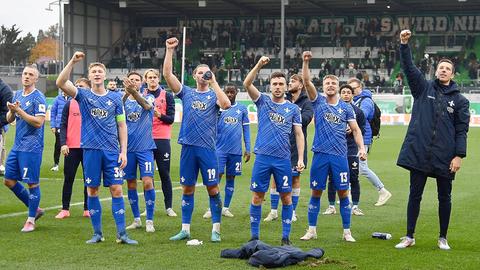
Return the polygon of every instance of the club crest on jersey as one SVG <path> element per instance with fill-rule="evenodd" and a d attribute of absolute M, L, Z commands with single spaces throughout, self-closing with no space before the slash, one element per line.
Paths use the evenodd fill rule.
<path fill-rule="evenodd" d="M 128 121 L 133 122 L 139 121 L 138 120 L 140 117 L 140 113 L 138 112 L 133 112 L 127 115 L 127 117 Z"/>
<path fill-rule="evenodd" d="M 230 117 L 225 117 L 224 119 L 224 123 L 229 124 L 234 124 L 238 123 L 238 119 L 234 117 L 228 116 Z"/>
<path fill-rule="evenodd" d="M 100 119 L 106 118 L 108 115 L 108 111 L 98 108 L 95 108 L 91 109 L 91 115 L 94 117 L 96 117 Z"/>
<path fill-rule="evenodd" d="M 192 106 L 193 109 L 202 110 L 206 110 L 207 108 L 207 104 L 203 102 L 199 101 L 193 101 Z"/>
<path fill-rule="evenodd" d="M 269 115 L 270 120 L 275 123 L 280 124 L 285 124 L 285 117 L 279 114 L 272 112 L 270 112 Z"/>
<path fill-rule="evenodd" d="M 339 124 L 341 123 L 341 118 L 336 115 L 332 113 L 325 113 L 324 117 L 327 121 L 332 123 Z"/>

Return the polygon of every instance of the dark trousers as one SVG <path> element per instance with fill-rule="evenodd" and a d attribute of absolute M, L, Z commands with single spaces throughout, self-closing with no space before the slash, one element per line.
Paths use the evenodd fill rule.
<path fill-rule="evenodd" d="M 153 150 L 154 157 L 157 166 L 161 181 L 162 191 L 164 195 L 164 199 L 165 209 L 172 208 L 172 184 L 170 176 L 170 168 L 171 152 L 170 139 L 154 139 L 157 149 Z"/>
<path fill-rule="evenodd" d="M 69 210 L 71 198 L 72 193 L 73 185 L 78 167 L 82 162 L 82 169 L 83 167 L 83 150 L 79 148 L 70 148 L 69 153 L 64 159 L 64 181 L 62 193 L 62 209 Z M 87 205 L 87 189 L 84 185 L 84 210 L 88 210 Z"/>
<path fill-rule="evenodd" d="M 359 201 L 360 195 L 359 172 L 359 161 L 358 157 L 354 156 L 348 156 L 348 158 L 350 178 L 349 177 L 350 183 L 351 193 L 352 199 L 352 203 L 356 205 Z M 332 181 L 331 180 L 331 176 L 329 176 L 328 187 L 328 198 L 329 202 L 335 202 L 336 191 Z"/>
<path fill-rule="evenodd" d="M 422 196 L 427 179 L 427 174 L 416 170 L 410 170 L 410 191 L 407 209 L 407 236 L 413 238 L 418 217 L 420 210 L 420 203 L 422 199 Z M 439 237 L 443 237 L 446 238 L 448 229 L 451 211 L 451 201 L 452 179 L 440 177 L 436 177 L 439 206 L 438 211 L 439 216 L 440 230 Z"/>
<path fill-rule="evenodd" d="M 57 165 L 59 164 L 60 154 L 61 147 L 60 142 L 60 129 L 58 128 L 55 133 L 55 138 L 54 155 L 54 161 L 55 165 Z"/>

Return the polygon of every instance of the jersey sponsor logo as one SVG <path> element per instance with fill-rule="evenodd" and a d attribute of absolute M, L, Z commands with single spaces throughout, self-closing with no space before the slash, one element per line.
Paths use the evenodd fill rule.
<path fill-rule="evenodd" d="M 207 108 L 207 104 L 203 102 L 199 101 L 193 101 L 192 106 L 193 109 L 202 110 L 206 110 Z"/>
<path fill-rule="evenodd" d="M 286 121 L 284 116 L 281 115 L 276 113 L 270 112 L 269 115 L 270 120 L 275 123 L 280 124 L 285 124 Z"/>
<path fill-rule="evenodd" d="M 138 112 L 131 112 L 133 113 L 129 113 L 127 116 L 127 120 L 131 122 L 136 122 L 138 121 L 140 117 L 140 113 Z"/>
<path fill-rule="evenodd" d="M 230 117 L 225 117 L 224 119 L 224 123 L 229 124 L 234 124 L 238 123 L 238 119 L 234 117 L 232 117 L 228 116 Z"/>
<path fill-rule="evenodd" d="M 324 118 L 326 120 L 329 122 L 337 124 L 340 124 L 341 122 L 341 121 L 340 117 L 332 113 L 325 113 Z"/>
<path fill-rule="evenodd" d="M 91 109 L 91 115 L 94 117 L 96 117 L 100 119 L 106 118 L 108 115 L 108 111 L 98 108 L 95 108 Z"/>

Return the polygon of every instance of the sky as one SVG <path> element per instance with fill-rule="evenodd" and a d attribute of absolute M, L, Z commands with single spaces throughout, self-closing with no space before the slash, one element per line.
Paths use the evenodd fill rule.
<path fill-rule="evenodd" d="M 53 0 L 0 0 L 0 25 L 3 25 L 9 29 L 14 23 L 21 31 L 20 36 L 24 36 L 30 31 L 34 37 L 36 37 L 40 29 L 47 30 L 49 26 L 58 23 L 59 19 L 59 11 L 58 13 L 59 6 L 55 4 L 51 5 L 52 11 L 44 10 L 49 7 L 49 3 L 58 2 Z"/>

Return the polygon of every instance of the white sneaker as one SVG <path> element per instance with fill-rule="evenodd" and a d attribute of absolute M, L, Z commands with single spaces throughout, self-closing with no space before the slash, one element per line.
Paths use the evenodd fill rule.
<path fill-rule="evenodd" d="M 416 245 L 415 244 L 415 239 L 407 236 L 401 238 L 401 242 L 394 247 L 398 249 L 403 249 L 408 247 Z"/>
<path fill-rule="evenodd" d="M 147 211 L 145 210 L 139 215 L 142 216 L 146 216 L 147 215 Z"/>
<path fill-rule="evenodd" d="M 358 216 L 364 216 L 364 215 L 363 211 L 359 208 L 357 207 L 359 206 L 356 206 L 352 207 L 352 214 Z"/>
<path fill-rule="evenodd" d="M 377 202 L 373 205 L 377 206 L 381 206 L 383 205 L 390 199 L 392 195 L 387 189 L 383 188 L 377 193 L 379 193 L 379 197 Z"/>
<path fill-rule="evenodd" d="M 166 208 L 166 212 L 167 216 L 172 217 L 177 217 L 177 215 L 172 208 L 168 208 L 167 210 Z"/>
<path fill-rule="evenodd" d="M 270 211 L 270 212 L 266 218 L 265 217 L 264 221 L 268 222 L 278 219 L 278 212 Z"/>
<path fill-rule="evenodd" d="M 59 167 L 57 164 L 50 169 L 52 171 L 59 171 Z"/>
<path fill-rule="evenodd" d="M 230 212 L 229 208 L 223 208 L 222 211 L 222 215 L 226 217 L 234 217 L 234 215 Z"/>
<path fill-rule="evenodd" d="M 336 210 L 334 206 L 329 206 L 325 211 L 323 214 L 324 215 L 331 215 L 336 214 Z"/>
<path fill-rule="evenodd" d="M 438 247 L 443 250 L 449 250 L 451 249 L 446 238 L 441 237 L 441 238 L 438 239 Z"/>
<path fill-rule="evenodd" d="M 344 231 L 343 236 L 343 240 L 344 240 L 348 242 L 356 242 L 356 241 L 353 237 L 349 229 L 348 231 Z"/>
<path fill-rule="evenodd" d="M 147 220 L 146 223 L 146 232 L 150 232 L 151 233 L 155 232 L 155 230 L 154 225 L 152 220 Z"/>
<path fill-rule="evenodd" d="M 317 235 L 316 231 L 311 229 L 307 229 L 307 230 L 304 236 L 303 236 L 299 239 L 306 241 L 313 239 L 317 239 Z"/>
<path fill-rule="evenodd" d="M 142 223 L 140 219 L 136 220 L 134 220 L 131 225 L 127 226 L 126 229 L 128 230 L 133 229 L 137 229 L 142 227 Z"/>
<path fill-rule="evenodd" d="M 297 212 L 293 211 L 292 216 L 292 222 L 296 222 L 298 220 L 297 217 L 296 213 Z"/>
<path fill-rule="evenodd" d="M 204 219 L 208 219 L 212 217 L 211 212 L 211 211 L 212 210 L 208 209 L 207 210 L 203 216 Z"/>

